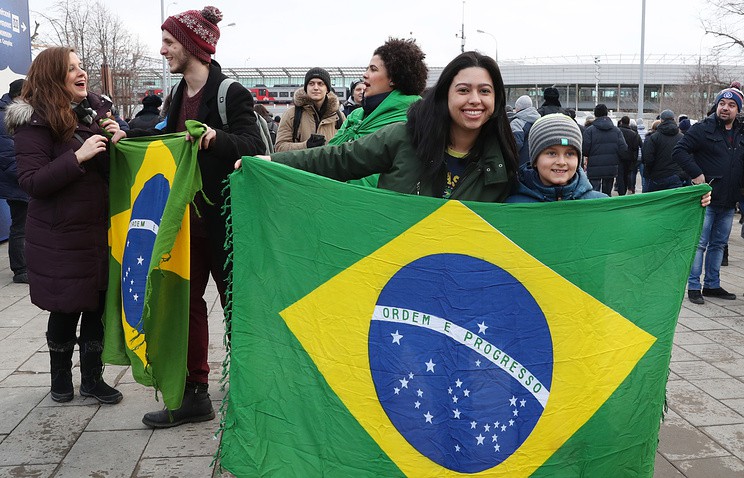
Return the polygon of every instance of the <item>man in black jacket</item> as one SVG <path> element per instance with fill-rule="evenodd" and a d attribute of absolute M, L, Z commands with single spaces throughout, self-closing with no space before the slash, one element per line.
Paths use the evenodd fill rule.
<path fill-rule="evenodd" d="M 622 196 L 628 193 L 635 193 L 635 184 L 631 181 L 637 174 L 633 174 L 636 168 L 641 140 L 639 134 L 631 127 L 630 118 L 624 115 L 619 122 L 618 126 L 623 136 L 627 146 L 627 151 L 621 155 L 617 179 L 617 185 L 618 195 Z"/>
<path fill-rule="evenodd" d="M 642 155 L 645 175 L 647 180 L 647 189 L 643 192 L 650 192 L 681 187 L 690 184 L 689 178 L 678 164 L 672 158 L 672 151 L 677 142 L 683 137 L 674 118 L 674 113 L 670 110 L 663 110 L 660 116 L 661 123 L 657 128 L 656 132 L 647 136 L 642 147 Z"/>
<path fill-rule="evenodd" d="M 582 152 L 586 162 L 586 172 L 594 190 L 602 192 L 611 197 L 614 180 L 617 171 L 620 158 L 628 149 L 623 135 L 608 116 L 608 110 L 605 104 L 598 104 L 594 110 L 595 119 L 591 126 L 586 128 L 583 135 L 583 141 Z"/>
<path fill-rule="evenodd" d="M 688 282 L 688 299 L 695 304 L 704 304 L 704 296 L 733 300 L 737 297 L 720 286 L 719 274 L 724 248 L 729 238 L 736 203 L 739 198 L 744 168 L 744 136 L 741 129 L 742 125 L 737 118 L 737 114 L 741 111 L 744 98 L 738 89 L 730 88 L 721 91 L 716 98 L 716 111 L 702 121 L 695 124 L 679 141 L 673 149 L 672 157 L 692 179 L 693 184 L 699 184 L 706 181 L 713 187 L 711 204 L 706 209 L 702 233 Z M 703 286 L 701 289 L 700 276 L 703 270 L 703 259 L 705 259 L 705 274 Z"/>
<path fill-rule="evenodd" d="M 227 258 L 223 245 L 226 237 L 226 225 L 221 215 L 223 182 L 232 171 L 235 161 L 243 156 L 260 154 L 265 151 L 253 110 L 253 98 L 250 92 L 237 82 L 230 84 L 225 100 L 229 132 L 226 131 L 219 114 L 217 98 L 219 87 L 225 77 L 217 63 L 210 59 L 220 35 L 217 24 L 223 17 L 216 7 L 205 7 L 202 11 L 191 10 L 168 17 L 162 26 L 162 46 L 160 52 L 168 62 L 171 73 L 179 73 L 184 76 L 172 95 L 167 117 L 167 123 L 163 130 L 131 131 L 126 135 L 135 136 L 186 131 L 185 121 L 191 119 L 197 120 L 207 125 L 206 131 L 199 140 L 198 160 L 202 177 L 204 200 L 199 192 L 194 200 L 202 217 L 191 210 L 190 308 L 187 368 L 188 374 L 181 408 L 147 413 L 143 418 L 143 424 L 157 428 L 171 427 L 185 423 L 211 420 L 215 416 L 208 392 L 208 348 L 209 340 L 206 302 L 203 297 L 210 273 L 216 282 L 224 307 L 227 272 L 223 268 Z"/>

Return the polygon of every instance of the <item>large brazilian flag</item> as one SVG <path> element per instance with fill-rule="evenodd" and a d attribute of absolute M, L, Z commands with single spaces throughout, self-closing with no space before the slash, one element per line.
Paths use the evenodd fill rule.
<path fill-rule="evenodd" d="M 187 368 L 186 363 L 189 311 L 189 204 L 202 186 L 196 158 L 198 146 L 184 139 L 187 133 L 198 139 L 205 129 L 201 123 L 187 120 L 187 132 L 157 136 L 121 140 L 112 150 L 110 182 L 109 283 L 106 300 L 104 353 L 102 358 L 108 363 L 131 366 L 133 376 L 138 383 L 152 386 L 161 391 L 164 403 L 170 409 L 178 409 L 181 405 Z"/>
<path fill-rule="evenodd" d="M 230 178 L 234 259 L 229 392 L 219 455 L 223 466 L 237 476 L 320 477 L 449 477 L 462 476 L 515 477 L 652 477 L 675 326 L 704 215 L 699 200 L 707 185 L 618 198 L 538 204 L 491 204 L 416 197 L 339 183 L 276 164 L 245 157 L 243 167 Z"/>

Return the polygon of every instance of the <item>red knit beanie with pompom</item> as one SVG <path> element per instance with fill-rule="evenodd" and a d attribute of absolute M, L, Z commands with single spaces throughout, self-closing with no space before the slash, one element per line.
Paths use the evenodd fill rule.
<path fill-rule="evenodd" d="M 218 8 L 211 6 L 206 6 L 201 11 L 190 10 L 168 17 L 160 28 L 167 31 L 184 46 L 186 50 L 205 63 L 211 63 L 211 55 L 215 53 L 217 42 L 220 36 L 220 31 L 217 24 L 224 17 Z"/>

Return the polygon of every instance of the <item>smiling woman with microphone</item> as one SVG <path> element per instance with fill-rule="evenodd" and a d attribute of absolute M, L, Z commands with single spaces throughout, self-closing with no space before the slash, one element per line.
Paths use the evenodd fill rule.
<path fill-rule="evenodd" d="M 119 131 L 119 125 L 110 117 L 111 103 L 88 91 L 88 78 L 75 51 L 68 47 L 54 47 L 41 52 L 32 63 L 19 99 L 7 108 L 6 124 L 14 136 L 19 184 L 30 196 L 26 226 L 26 252 L 31 302 L 50 313 L 46 334 L 51 366 L 51 398 L 58 402 L 71 401 L 74 395 L 72 379 L 72 357 L 75 344 L 79 343 L 81 378 L 80 394 L 110 404 L 121 402 L 122 394 L 103 381 L 101 356 L 103 333 L 102 316 L 108 277 L 108 182 L 109 160 L 107 135 Z M 80 337 L 75 335 L 80 320 Z"/>

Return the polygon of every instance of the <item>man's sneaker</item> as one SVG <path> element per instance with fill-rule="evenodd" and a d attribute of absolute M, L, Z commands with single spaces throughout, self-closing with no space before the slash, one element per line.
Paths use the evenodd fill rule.
<path fill-rule="evenodd" d="M 692 303 L 700 305 L 704 304 L 704 299 L 700 290 L 688 290 L 688 298 Z"/>
<path fill-rule="evenodd" d="M 736 295 L 727 291 L 721 287 L 715 288 L 705 288 L 705 286 L 702 290 L 702 295 L 709 297 L 714 297 L 727 300 L 736 300 Z"/>

